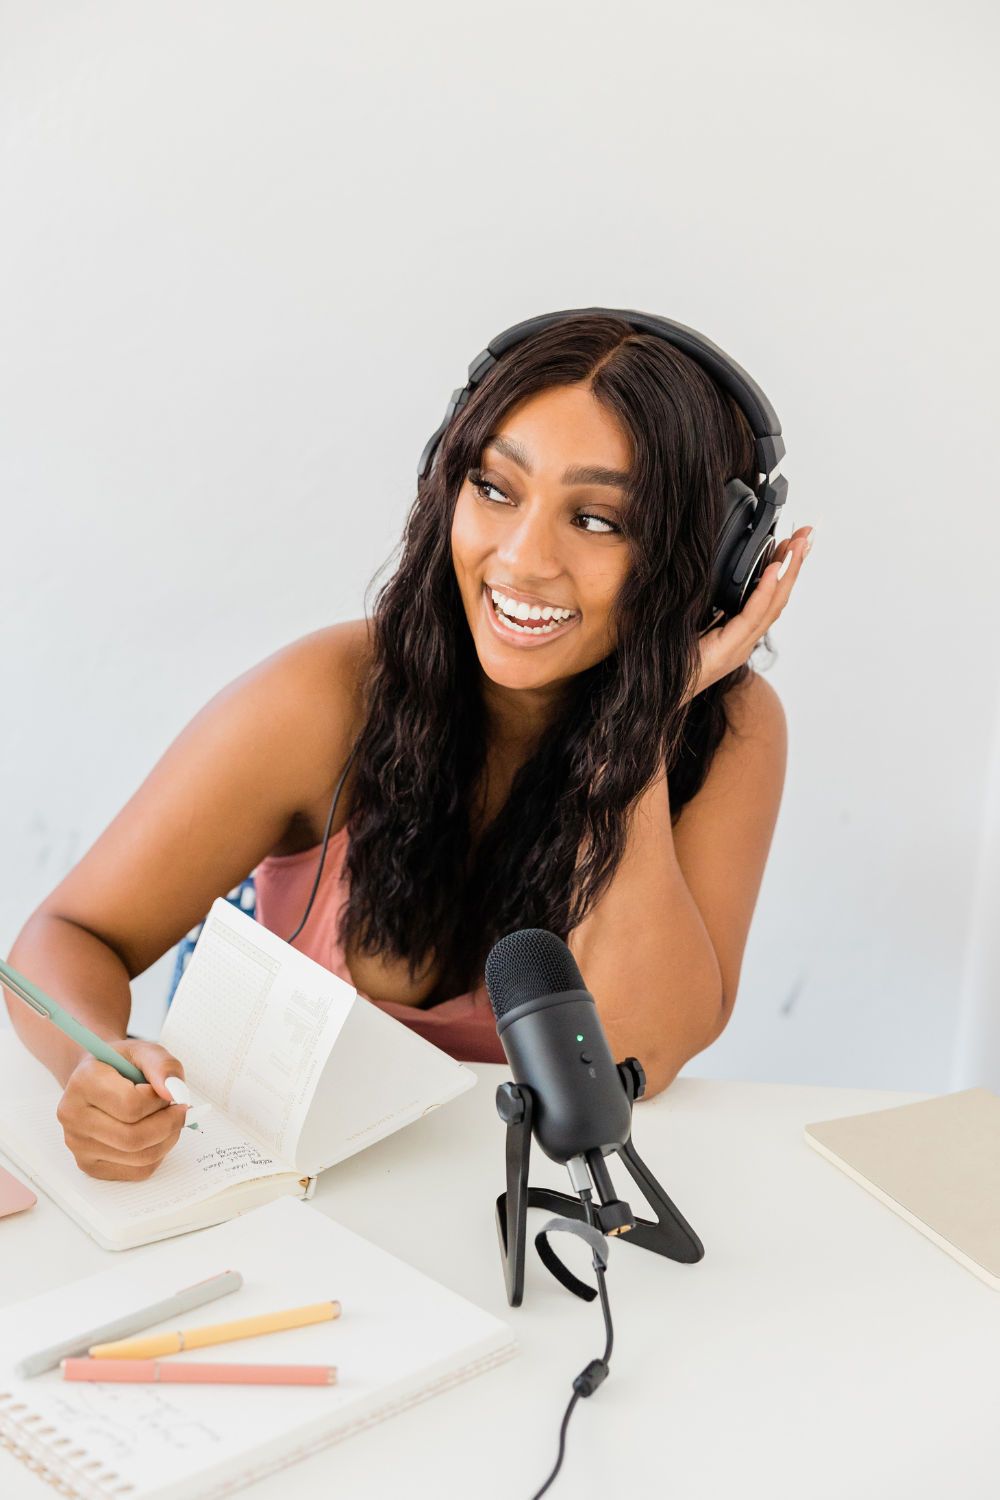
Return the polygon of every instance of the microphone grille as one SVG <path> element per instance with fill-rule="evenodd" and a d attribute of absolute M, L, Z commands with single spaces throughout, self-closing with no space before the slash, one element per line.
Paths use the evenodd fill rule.
<path fill-rule="evenodd" d="M 497 1020 L 522 1003 L 544 996 L 570 990 L 585 990 L 586 986 L 576 962 L 565 943 L 555 934 L 543 929 L 525 929 L 507 935 L 497 942 L 488 955 L 485 968 L 485 981 Z"/>

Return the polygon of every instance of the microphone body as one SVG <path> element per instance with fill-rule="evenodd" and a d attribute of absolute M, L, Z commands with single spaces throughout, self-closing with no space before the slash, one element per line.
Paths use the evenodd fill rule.
<path fill-rule="evenodd" d="M 616 1066 L 594 1001 L 566 944 L 555 933 L 529 928 L 501 937 L 487 956 L 485 977 L 499 1036 L 516 1081 L 498 1086 L 496 1100 L 499 1117 L 506 1125 L 506 1189 L 496 1202 L 496 1223 L 509 1303 L 519 1307 L 523 1296 L 528 1209 L 543 1208 L 566 1216 L 550 1222 L 534 1241 L 543 1263 L 569 1291 L 589 1301 L 596 1295 L 562 1264 L 545 1239 L 548 1230 L 566 1227 L 565 1220 L 582 1221 L 603 1235 L 627 1235 L 632 1243 L 680 1262 L 697 1262 L 704 1254 L 702 1243 L 637 1154 L 631 1139 L 632 1101 L 645 1091 L 645 1076 L 637 1058 L 628 1058 Z M 529 1186 L 529 1157 L 533 1137 L 549 1158 L 567 1166 L 574 1194 Z M 656 1215 L 655 1221 L 637 1218 L 617 1194 L 604 1157 L 615 1152 Z"/>
<path fill-rule="evenodd" d="M 563 1164 L 594 1149 L 606 1154 L 623 1146 L 631 1132 L 631 1107 L 591 994 L 586 989 L 575 961 L 563 942 L 552 933 L 528 929 L 501 940 L 491 952 L 487 967 L 487 984 L 498 1021 L 497 1030 L 516 1083 L 531 1089 L 534 1103 L 532 1129 L 540 1147 L 550 1159 Z"/>

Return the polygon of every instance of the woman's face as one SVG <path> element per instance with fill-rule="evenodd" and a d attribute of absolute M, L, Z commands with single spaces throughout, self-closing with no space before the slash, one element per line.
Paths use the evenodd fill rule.
<path fill-rule="evenodd" d="M 619 526 L 631 456 L 627 434 L 585 384 L 549 388 L 514 409 L 487 442 L 479 469 L 471 471 L 459 493 L 452 529 L 452 555 L 466 613 L 483 671 L 497 684 L 514 689 L 534 689 L 557 683 L 592 667 L 612 651 L 611 607 L 628 570 L 629 552 Z"/>

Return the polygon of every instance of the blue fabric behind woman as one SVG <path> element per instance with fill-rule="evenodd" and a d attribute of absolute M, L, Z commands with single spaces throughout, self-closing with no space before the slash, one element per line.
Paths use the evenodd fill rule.
<path fill-rule="evenodd" d="M 167 998 L 167 1007 L 171 1004 L 182 976 L 188 964 L 204 925 L 204 919 L 187 934 L 178 945 L 176 951 L 176 960 Z M 256 892 L 254 878 L 252 874 L 227 894 L 225 899 L 252 918 L 256 916 Z"/>

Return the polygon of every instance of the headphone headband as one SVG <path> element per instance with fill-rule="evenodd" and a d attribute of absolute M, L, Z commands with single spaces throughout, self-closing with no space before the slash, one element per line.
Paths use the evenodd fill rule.
<path fill-rule="evenodd" d="M 503 354 L 518 344 L 552 326 L 569 319 L 587 317 L 609 317 L 628 324 L 637 332 L 652 334 L 677 347 L 701 367 L 734 398 L 747 420 L 754 437 L 759 472 L 769 476 L 786 452 L 781 425 L 771 401 L 748 373 L 719 347 L 697 331 L 669 319 L 637 311 L 593 307 L 555 312 L 525 320 L 499 334 L 469 365 L 467 385 L 454 392 L 444 420 L 423 451 L 418 469 L 418 479 L 423 479 L 429 471 L 434 454 L 448 425 Z"/>

